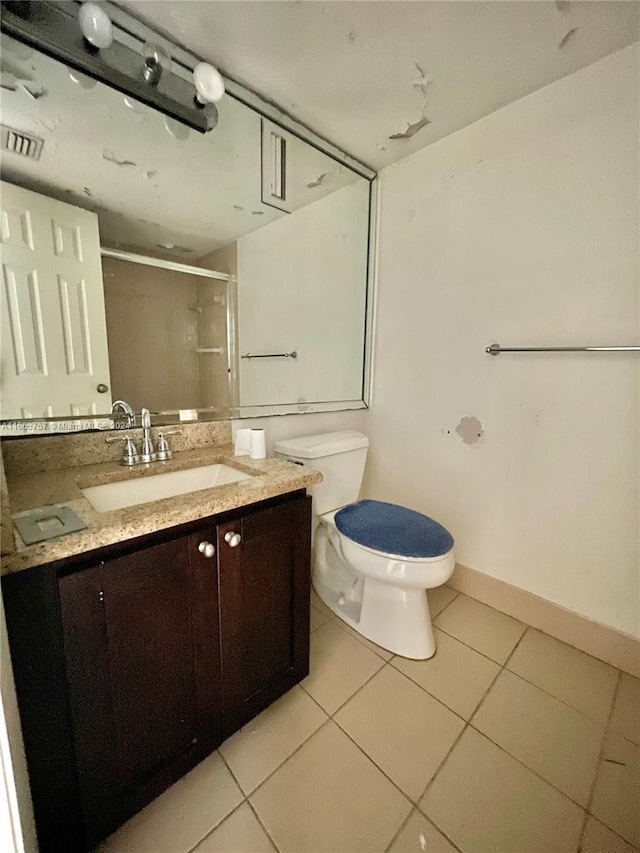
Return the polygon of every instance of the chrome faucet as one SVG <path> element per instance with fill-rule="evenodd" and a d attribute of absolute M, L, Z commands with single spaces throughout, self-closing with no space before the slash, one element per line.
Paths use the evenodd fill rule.
<path fill-rule="evenodd" d="M 167 460 L 173 456 L 165 436 L 182 434 L 182 429 L 159 432 L 157 436 L 157 446 L 154 451 L 153 439 L 151 433 L 151 422 L 150 411 L 146 408 L 142 408 L 141 415 L 142 439 L 139 452 L 136 448 L 133 438 L 128 434 L 124 436 L 110 437 L 105 439 L 108 444 L 118 441 L 125 441 L 124 451 L 120 461 L 122 465 L 128 466 Z M 122 401 L 116 401 L 113 406 L 120 405 L 128 408 L 123 410 L 133 422 L 131 426 L 135 425 L 135 416 L 130 406 Z"/>
<path fill-rule="evenodd" d="M 123 400 L 117 400 L 112 403 L 110 414 L 117 416 L 117 419 L 126 417 L 126 428 L 131 428 L 135 426 L 135 414 L 131 406 Z M 114 422 L 117 420 L 114 417 Z"/>

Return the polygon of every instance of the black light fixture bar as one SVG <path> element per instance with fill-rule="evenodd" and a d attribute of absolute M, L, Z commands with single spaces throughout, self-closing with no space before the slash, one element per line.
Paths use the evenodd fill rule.
<path fill-rule="evenodd" d="M 156 87 L 147 83 L 142 76 L 144 61 L 142 54 L 143 42 L 140 42 L 140 52 L 132 49 L 118 39 L 119 27 L 114 23 L 115 38 L 108 48 L 97 50 L 86 42 L 81 32 L 78 17 L 79 4 L 74 2 L 59 4 L 50 0 L 21 0 L 1 3 L 0 30 L 70 67 L 146 104 L 202 133 L 210 129 L 208 117 L 194 102 L 195 86 L 165 68 Z M 128 41 L 133 38 L 128 32 Z"/>

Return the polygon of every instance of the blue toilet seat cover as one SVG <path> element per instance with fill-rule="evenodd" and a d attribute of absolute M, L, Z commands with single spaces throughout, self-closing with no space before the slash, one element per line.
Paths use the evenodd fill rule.
<path fill-rule="evenodd" d="M 434 558 L 444 555 L 452 549 L 454 542 L 452 535 L 440 524 L 427 516 L 413 510 L 393 504 L 374 500 L 360 500 L 341 509 L 335 514 L 335 523 L 338 530 L 349 539 L 366 548 L 393 555 L 416 558 Z"/>

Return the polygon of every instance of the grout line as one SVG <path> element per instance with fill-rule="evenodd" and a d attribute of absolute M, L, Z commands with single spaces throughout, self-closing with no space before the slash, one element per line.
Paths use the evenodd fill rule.
<path fill-rule="evenodd" d="M 348 629 L 355 630 L 336 615 L 334 615 L 333 621 L 342 631 L 353 639 L 357 640 L 360 644 L 376 655 L 386 663 L 390 662 L 391 658 L 387 659 L 377 651 L 366 644 L 370 643 L 377 645 L 372 641 L 357 632 L 358 636 L 354 636 Z M 382 650 L 394 656 L 394 653 L 382 648 L 378 646 Z"/>
<path fill-rule="evenodd" d="M 578 850 L 582 849 L 588 818 L 591 813 L 591 809 L 596 783 L 602 763 L 605 749 L 606 740 L 610 730 L 610 724 L 620 688 L 621 678 L 621 672 L 619 671 L 608 716 L 605 726 L 600 749 L 596 766 L 596 771 L 593 778 L 585 808 L 585 816 L 581 830 L 580 839 Z"/>
<path fill-rule="evenodd" d="M 385 853 L 389 853 L 391 848 L 397 839 L 400 833 L 404 828 L 407 824 L 411 817 L 415 813 L 415 809 L 413 806 L 409 813 L 405 819 L 400 825 L 398 829 L 388 845 L 385 849 Z"/>
<path fill-rule="evenodd" d="M 470 722 L 469 727 L 490 742 L 504 753 L 523 767 L 530 773 L 538 778 L 548 786 L 552 788 L 562 796 L 568 800 L 582 811 L 586 811 L 586 807 L 577 801 L 569 794 L 557 787 L 558 786 L 543 776 L 536 770 L 525 764 L 523 760 L 512 754 L 503 746 L 498 743 L 485 733 L 477 728 Z"/>
<path fill-rule="evenodd" d="M 388 662 L 383 661 L 382 666 L 377 669 L 362 685 L 337 708 L 334 712 L 329 715 L 332 720 L 338 712 L 342 710 L 345 706 L 349 702 L 374 678 L 387 666 L 388 666 Z M 324 713 L 328 713 L 326 709 Z"/>
<path fill-rule="evenodd" d="M 479 703 L 474 711 L 471 715 L 468 721 L 470 725 L 472 721 L 477 714 L 479 710 L 484 703 L 489 693 L 500 676 L 506 669 L 507 665 L 520 645 L 528 631 L 528 626 L 520 637 L 507 657 Z"/>
<path fill-rule="evenodd" d="M 433 627 L 485 658 L 498 666 L 502 667 L 506 665 L 507 660 L 503 663 L 492 658 L 485 653 L 472 646 L 468 643 L 433 622 Z M 525 630 L 515 645 L 517 646 L 526 632 Z M 510 653 L 507 659 L 508 660 L 512 653 Z"/>
<path fill-rule="evenodd" d="M 273 770 L 253 789 L 246 799 L 250 802 L 250 798 L 271 779 L 273 775 L 279 771 L 291 758 L 299 752 L 302 748 L 311 738 L 322 730 L 328 723 L 333 722 L 329 716 L 320 726 L 291 752 L 290 755 Z"/>
<path fill-rule="evenodd" d="M 432 819 L 427 817 L 416 805 L 410 812 L 399 828 L 384 853 L 389 853 L 389 852 L 399 836 L 401 832 L 406 826 L 413 815 L 416 814 L 421 817 L 434 827 L 450 844 L 459 853 L 461 853 L 461 850 L 441 828 L 436 825 Z M 422 839 L 420 842 L 422 847 L 423 844 Z"/>
<path fill-rule="evenodd" d="M 189 853 L 193 853 L 194 850 L 229 818 L 247 801 L 245 797 L 241 802 L 237 804 L 234 808 L 209 830 L 207 831 L 205 835 L 200 838 L 192 848 L 190 848 Z"/>
<path fill-rule="evenodd" d="M 435 615 L 431 613 L 431 609 L 429 604 L 429 614 L 433 625 L 435 619 L 439 618 L 442 613 L 462 594 L 451 587 L 446 587 L 455 593 L 452 599 Z M 427 593 L 427 602 L 428 600 L 428 591 Z"/>
<path fill-rule="evenodd" d="M 217 752 L 242 794 L 244 799 L 246 799 L 248 795 L 244 791 L 244 790 L 235 774 L 221 752 L 219 746 Z M 221 746 L 227 741 L 223 741 L 223 743 L 219 745 Z"/>
<path fill-rule="evenodd" d="M 274 848 L 277 853 L 282 853 L 281 849 L 276 843 L 274 839 L 270 834 L 251 801 L 247 798 L 246 802 L 256 818 L 260 826 L 261 826 Z"/>
<path fill-rule="evenodd" d="M 504 662 L 487 688 L 483 696 L 468 721 L 464 720 L 465 724 L 459 735 L 454 742 L 444 758 L 427 784 L 420 798 L 421 802 L 428 790 L 433 783 L 455 747 L 461 739 L 464 734 L 470 726 L 470 721 L 477 712 L 513 654 L 526 634 L 525 630 Z"/>
<path fill-rule="evenodd" d="M 384 769 L 380 767 L 377 763 L 352 736 L 352 735 L 341 726 L 338 721 L 332 718 L 331 720 L 339 729 L 353 744 L 372 765 L 393 785 L 402 796 L 411 806 L 410 813 L 417 804 L 388 774 Z"/>

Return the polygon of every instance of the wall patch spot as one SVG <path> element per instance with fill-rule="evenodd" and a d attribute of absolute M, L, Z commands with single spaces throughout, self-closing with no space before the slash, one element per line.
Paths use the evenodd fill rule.
<path fill-rule="evenodd" d="M 470 445 L 477 444 L 484 435 L 484 431 L 481 422 L 474 416 L 466 416 L 461 419 L 456 428 L 456 432 L 462 439 L 465 444 Z"/>
<path fill-rule="evenodd" d="M 350 30 L 347 37 L 350 43 L 352 44 L 355 42 L 357 34 L 355 30 L 351 29 L 353 30 Z"/>
<path fill-rule="evenodd" d="M 565 14 L 569 9 L 571 4 L 570 0 L 555 0 L 555 4 L 557 11 L 561 14 Z"/>
<path fill-rule="evenodd" d="M 564 48 L 567 44 L 577 32 L 579 28 L 578 27 L 574 27 L 567 32 L 559 44 L 558 49 Z"/>

